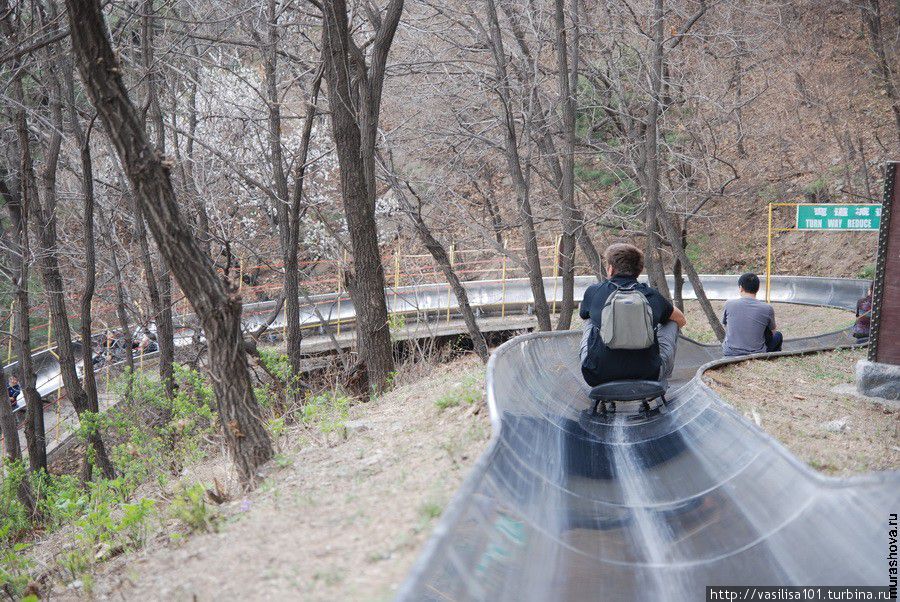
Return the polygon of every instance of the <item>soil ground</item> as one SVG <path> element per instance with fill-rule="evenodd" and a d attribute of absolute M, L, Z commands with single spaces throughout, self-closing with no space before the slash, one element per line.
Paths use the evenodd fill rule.
<path fill-rule="evenodd" d="M 895 406 L 879 404 L 851 395 L 835 392 L 834 388 L 842 384 L 854 382 L 854 368 L 857 361 L 865 357 L 865 350 L 856 349 L 742 362 L 707 372 L 704 378 L 708 384 L 749 419 L 755 421 L 811 467 L 827 475 L 845 475 L 900 468 L 900 410 Z"/>
<path fill-rule="evenodd" d="M 397 388 L 377 400 L 352 407 L 344 430 L 313 436 L 289 437 L 264 483 L 254 493 L 223 505 L 219 532 L 193 536 L 178 544 L 162 536 L 139 552 L 108 562 L 94 578 L 93 595 L 100 599 L 156 600 L 299 599 L 310 600 L 391 599 L 449 499 L 484 448 L 491 431 L 483 400 L 484 366 L 472 356 L 447 364 L 418 366 L 400 376 Z M 82 599 L 85 592 L 69 590 L 61 598 Z"/>

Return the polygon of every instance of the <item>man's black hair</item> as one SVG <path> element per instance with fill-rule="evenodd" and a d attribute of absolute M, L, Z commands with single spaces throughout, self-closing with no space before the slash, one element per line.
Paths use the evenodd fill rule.
<path fill-rule="evenodd" d="M 741 288 L 746 292 L 753 294 L 755 294 L 759 291 L 760 285 L 759 277 L 755 273 L 749 272 L 740 276 L 738 283 Z"/>

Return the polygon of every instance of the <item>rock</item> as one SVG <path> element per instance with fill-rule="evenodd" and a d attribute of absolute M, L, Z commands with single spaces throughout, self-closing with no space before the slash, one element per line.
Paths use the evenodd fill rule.
<path fill-rule="evenodd" d="M 348 433 L 360 432 L 364 432 L 370 430 L 370 426 L 366 421 L 362 420 L 351 420 L 344 423 L 345 428 Z"/>
<path fill-rule="evenodd" d="M 841 418 L 821 424 L 822 429 L 828 432 L 835 433 L 840 433 L 845 432 L 850 429 L 847 423 L 849 416 L 845 416 Z"/>
<path fill-rule="evenodd" d="M 843 383 L 831 388 L 831 392 L 844 396 L 852 397 L 869 402 L 881 408 L 885 414 L 891 414 L 900 410 L 900 400 L 892 400 L 879 397 L 868 396 L 860 393 L 854 383 Z"/>
<path fill-rule="evenodd" d="M 900 366 L 861 360 L 856 363 L 856 377 L 857 389 L 861 394 L 872 397 L 879 397 L 891 400 L 900 400 Z"/>
<path fill-rule="evenodd" d="M 376 453 L 365 459 L 361 461 L 362 465 L 367 466 L 372 466 L 379 463 L 382 459 L 380 452 L 376 452 Z"/>
<path fill-rule="evenodd" d="M 755 408 L 752 408 L 751 411 L 752 418 L 755 424 L 759 427 L 761 427 L 761 417 L 760 415 Z"/>

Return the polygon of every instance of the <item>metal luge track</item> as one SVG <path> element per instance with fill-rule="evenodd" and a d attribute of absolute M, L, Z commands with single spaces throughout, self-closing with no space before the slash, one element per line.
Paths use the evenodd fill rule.
<path fill-rule="evenodd" d="M 458 316 L 458 305 L 447 284 L 427 284 L 387 289 L 386 296 L 389 312 L 405 314 L 408 322 L 435 322 L 443 320 L 450 314 Z M 532 297 L 529 282 L 525 279 L 465 282 L 470 301 L 479 317 L 530 314 L 532 310 Z M 866 288 L 858 281 L 795 277 L 778 277 L 773 279 L 773 300 L 843 307 L 835 295 L 835 289 L 851 286 L 855 289 Z M 332 294 L 310 296 L 311 304 L 301 305 L 300 322 L 308 337 L 340 322 L 350 330 L 354 327 L 355 311 L 352 301 Z M 44 399 L 54 394 L 62 387 L 56 351 L 55 347 L 33 354 L 38 391 Z M 716 300 L 736 296 L 735 276 L 703 275 L 702 279 L 708 295 Z M 253 331 L 264 322 L 274 307 L 274 300 L 245 304 L 242 319 L 246 331 Z M 182 316 L 176 324 L 176 346 L 187 346 L 193 344 L 197 321 L 190 316 Z M 561 299 L 562 287 L 558 279 L 544 278 L 549 302 Z M 579 300 L 585 289 L 596 280 L 591 277 L 576 277 L 575 296 Z M 283 310 L 270 325 L 269 330 L 277 332 L 285 326 Z M 81 357 L 81 341 L 72 341 L 76 359 Z M 690 284 L 685 283 L 684 298 L 693 298 Z M 7 373 L 16 368 L 17 361 L 4 367 Z M 145 354 L 146 359 L 154 354 Z"/>
<path fill-rule="evenodd" d="M 706 585 L 888 585 L 888 513 L 900 511 L 900 472 L 889 472 L 844 479 L 824 477 L 812 471 L 778 443 L 723 402 L 699 377 L 705 368 L 721 362 L 718 347 L 680 340 L 669 411 L 639 422 L 617 416 L 601 422 L 584 418 L 590 401 L 578 366 L 579 332 L 526 334 L 510 341 L 496 351 L 487 368 L 487 392 L 494 434 L 490 445 L 447 509 L 399 594 L 398 600 L 704 600 Z M 773 299 L 851 309 L 865 292 L 865 282 L 781 277 L 773 280 Z M 786 353 L 854 344 L 848 333 L 840 332 L 786 342 Z M 733 276 L 722 289 L 718 278 L 708 279 L 710 296 L 721 298 L 732 292 Z"/>
<path fill-rule="evenodd" d="M 588 402 L 577 359 L 578 332 L 526 334 L 497 349 L 488 366 L 487 387 L 494 437 L 449 507 L 399 593 L 401 600 L 585 600 L 694 600 L 704 596 L 703 586 L 721 584 L 880 585 L 886 583 L 887 513 L 900 509 L 900 474 L 893 472 L 842 480 L 820 477 L 722 402 L 696 375 L 704 367 L 719 360 L 719 348 L 681 340 L 671 394 L 671 411 L 645 422 L 614 420 L 598 424 L 581 419 Z M 772 300 L 852 309 L 867 287 L 865 281 L 794 277 L 773 277 Z M 388 289 L 388 310 L 406 314 L 409 321 L 434 322 L 457 312 L 456 303 L 445 284 Z M 531 313 L 531 295 L 527 280 L 466 282 L 472 304 L 481 317 Z M 355 313 L 351 302 L 323 294 L 302 310 L 301 321 L 305 328 L 322 329 L 339 321 L 352 329 Z M 39 390 L 46 398 L 59 388 L 59 364 L 50 350 L 35 355 Z M 853 344 L 845 332 L 785 342 L 786 352 Z M 707 294 L 716 300 L 736 296 L 736 276 L 703 276 Z M 273 308 L 270 302 L 245 305 L 244 323 L 249 330 L 259 325 Z M 195 336 L 190 318 L 182 323 L 176 344 L 189 346 Z M 544 279 L 550 301 L 562 293 L 557 281 Z M 579 277 L 575 296 L 579 298 L 593 278 Z M 278 316 L 270 329 L 282 329 L 282 316 Z M 689 284 L 684 297 L 693 297 Z"/>

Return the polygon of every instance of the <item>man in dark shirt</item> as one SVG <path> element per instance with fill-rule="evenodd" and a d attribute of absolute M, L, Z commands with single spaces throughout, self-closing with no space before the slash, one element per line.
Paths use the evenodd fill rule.
<path fill-rule="evenodd" d="M 586 291 L 579 310 L 580 317 L 586 321 L 581 348 L 582 372 L 586 382 L 592 386 L 616 380 L 658 380 L 665 384 L 673 369 L 679 329 L 686 324 L 685 316 L 656 290 L 635 281 L 643 269 L 643 254 L 635 245 L 620 243 L 610 246 L 604 253 L 609 281 L 592 285 Z M 609 296 L 619 287 L 633 286 L 646 297 L 652 312 L 652 323 L 656 330 L 655 342 L 647 349 L 610 349 L 601 341 L 600 332 L 602 310 Z"/>
<path fill-rule="evenodd" d="M 14 376 L 10 376 L 7 387 L 8 400 L 11 406 L 15 407 L 17 402 L 17 398 L 21 392 L 21 388 L 17 377 L 13 375 Z"/>
<path fill-rule="evenodd" d="M 860 339 L 867 339 L 870 334 L 871 317 L 873 304 L 873 285 L 870 285 L 866 296 L 858 300 L 856 308 L 856 315 L 857 319 L 852 328 L 852 333 L 855 338 Z"/>

